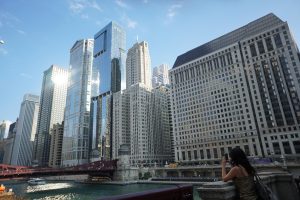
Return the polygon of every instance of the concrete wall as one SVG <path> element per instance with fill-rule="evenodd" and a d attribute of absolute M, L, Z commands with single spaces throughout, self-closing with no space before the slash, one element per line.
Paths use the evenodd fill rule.
<path fill-rule="evenodd" d="M 277 196 L 279 200 L 299 200 L 300 198 L 299 193 L 294 182 L 292 175 L 287 173 L 280 173 L 276 174 L 272 173 L 266 173 L 262 174 L 259 174 L 265 184 L 267 184 L 271 189 Z M 228 182 L 219 181 L 215 182 L 205 183 L 197 189 L 200 196 L 202 200 L 231 200 L 235 199 L 236 194 L 235 187 L 232 181 Z"/>

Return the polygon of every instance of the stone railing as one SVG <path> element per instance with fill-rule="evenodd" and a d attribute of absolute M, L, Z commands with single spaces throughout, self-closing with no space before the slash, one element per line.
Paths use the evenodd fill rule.
<path fill-rule="evenodd" d="M 277 173 L 279 174 L 271 173 L 263 173 L 259 175 L 264 183 L 268 185 L 271 189 L 277 196 L 279 200 L 299 200 L 300 198 L 299 191 L 298 191 L 293 178 L 291 174 L 285 173 Z M 204 183 L 201 187 L 197 188 L 198 193 L 202 200 L 232 200 L 236 198 L 236 189 L 232 181 L 228 182 L 218 181 L 216 182 Z"/>

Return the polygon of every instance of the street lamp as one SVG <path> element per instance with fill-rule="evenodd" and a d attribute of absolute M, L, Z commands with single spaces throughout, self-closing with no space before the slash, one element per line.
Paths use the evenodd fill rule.
<path fill-rule="evenodd" d="M 0 44 L 4 44 L 4 41 L 2 40 L 0 40 Z"/>

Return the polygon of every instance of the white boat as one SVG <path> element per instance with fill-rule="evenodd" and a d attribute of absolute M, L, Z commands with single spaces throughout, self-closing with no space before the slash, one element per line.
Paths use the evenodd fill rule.
<path fill-rule="evenodd" d="M 32 178 L 34 179 L 30 179 L 28 182 L 28 184 L 33 185 L 42 185 L 46 184 L 46 181 L 44 179 L 38 178 Z"/>

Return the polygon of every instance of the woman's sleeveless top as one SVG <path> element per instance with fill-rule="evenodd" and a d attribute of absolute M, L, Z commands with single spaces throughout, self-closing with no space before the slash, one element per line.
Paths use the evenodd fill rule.
<path fill-rule="evenodd" d="M 233 179 L 233 181 L 238 190 L 240 195 L 240 199 L 243 200 L 255 200 L 257 199 L 256 190 L 255 192 L 254 177 L 252 176 L 246 176 L 242 177 L 237 177 Z"/>

